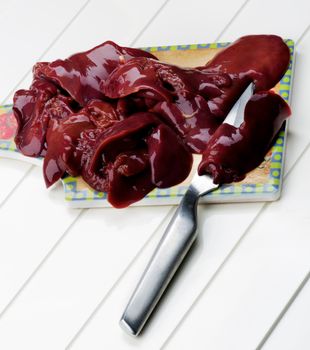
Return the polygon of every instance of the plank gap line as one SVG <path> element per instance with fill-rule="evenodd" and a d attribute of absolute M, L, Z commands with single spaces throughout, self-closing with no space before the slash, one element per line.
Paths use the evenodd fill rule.
<path fill-rule="evenodd" d="M 256 350 L 261 350 L 270 337 L 273 332 L 279 324 L 288 310 L 289 310 L 291 306 L 295 301 L 304 287 L 305 287 L 308 282 L 310 278 L 310 269 L 309 271 L 304 278 L 289 300 L 288 301 L 278 316 L 272 324 L 261 341 L 260 342 L 257 347 Z"/>
<path fill-rule="evenodd" d="M 310 270 L 297 288 L 296 290 L 288 302 L 281 311 L 266 333 L 263 337 L 258 346 L 255 350 L 260 350 L 265 344 L 268 339 L 269 339 L 273 332 L 276 328 L 283 318 L 285 314 L 297 298 L 302 289 L 304 288 L 308 281 L 310 277 Z M 293 165 L 295 167 L 300 161 L 310 148 L 310 141 L 303 151 L 301 155 L 298 159 Z M 292 172 L 293 167 L 287 173 L 284 177 L 283 183 L 285 183 Z"/>
<path fill-rule="evenodd" d="M 274 331 L 280 323 L 286 313 L 297 298 L 302 290 L 310 279 L 310 270 L 297 288 L 287 303 L 269 328 L 258 345 L 256 350 L 261 350 L 268 340 Z M 287 179 L 293 171 L 300 161 L 310 148 L 310 140 L 305 148 L 297 158 L 285 175 L 283 181 L 284 184 Z M 310 30 L 310 23 L 301 35 L 296 42 L 296 48 L 308 34 Z"/>
<path fill-rule="evenodd" d="M 297 165 L 304 155 L 305 154 L 306 154 L 310 146 L 310 141 L 309 141 L 306 146 L 298 157 L 292 165 L 291 167 L 284 176 L 284 181 L 294 169 L 296 165 Z"/>
<path fill-rule="evenodd" d="M 166 219 L 175 208 L 173 206 L 168 212 L 159 225 L 150 237 L 127 266 L 125 269 L 103 298 L 102 299 L 83 323 L 79 330 L 77 332 L 72 338 L 68 344 L 64 349 L 70 349 L 75 342 L 86 328 L 93 318 L 97 313 L 116 287 L 119 284 L 130 268 L 142 253 L 145 248 Z M 132 46 L 135 44 L 147 29 L 154 21 L 166 6 L 170 0 L 166 0 L 159 8 L 154 14 L 151 18 L 132 41 L 129 45 Z"/>
<path fill-rule="evenodd" d="M 84 323 L 80 329 L 72 339 L 67 346 L 66 349 L 70 349 L 75 342 L 86 328 L 93 318 L 97 313 L 108 297 L 104 297 Z M 249 2 L 251 0 L 246 0 L 239 8 L 230 20 L 219 34 L 215 39 L 217 42 L 223 34 L 240 14 Z M 138 34 L 131 44 L 132 45 L 135 43 L 147 28 L 154 20 L 166 5 L 169 0 L 163 4 L 163 5 L 152 18 L 148 23 L 146 27 Z M 129 269 L 133 262 L 128 266 L 117 281 L 112 287 L 108 294 L 110 295 L 113 290 L 119 283 L 123 277 Z M 253 225 L 257 218 L 264 209 L 266 205 L 264 205 L 259 212 L 252 222 L 248 227 L 248 229 Z M 244 235 L 239 240 L 230 253 L 232 254 L 245 235 L 247 230 Z M 229 254 L 217 270 L 218 272 L 225 260 L 229 258 Z M 210 280 L 210 283 L 214 276 L 215 278 L 215 273 Z M 142 252 L 143 248 L 141 251 Z"/>
<path fill-rule="evenodd" d="M 242 242 L 252 226 L 259 218 L 266 209 L 271 203 L 265 203 L 253 220 L 249 225 L 241 237 L 226 257 L 223 262 L 220 266 L 215 272 L 205 286 L 191 305 L 166 339 L 162 345 L 160 349 L 164 349 L 169 342 L 190 313 L 199 300 L 200 300 L 204 293 L 209 287 L 219 273 L 223 269 L 230 258 L 237 249 L 241 242 Z M 306 153 L 310 146 L 310 141 L 305 148 L 299 156 L 288 171 L 283 178 L 283 184 L 289 175 L 298 163 L 304 154 Z M 296 49 L 298 45 L 304 38 L 308 33 L 310 29 L 310 25 L 308 25 L 296 42 Z M 282 311 L 279 316 L 282 319 L 289 306 L 282 309 L 285 311 L 281 317 Z M 269 337 L 279 322 L 275 324 L 274 328 L 270 327 L 271 332 L 267 336 Z M 246 3 L 240 7 L 245 8 Z M 293 301 L 295 300 L 299 293 L 299 291 Z M 303 286 L 307 283 L 302 282 Z M 237 11 L 238 15 L 241 11 Z M 293 98 L 291 103 L 293 105 Z M 233 23 L 231 21 L 229 24 Z M 226 29 L 228 29 L 228 25 Z M 217 40 L 219 40 L 219 36 Z"/>
<path fill-rule="evenodd" d="M 166 6 L 170 0 L 166 0 L 158 9 L 151 18 L 146 24 L 139 32 L 137 35 L 130 44 L 130 46 L 132 46 L 136 43 L 146 30 L 153 22 L 158 16 Z"/>
<path fill-rule="evenodd" d="M 170 340 L 185 320 L 190 313 L 192 309 L 197 303 L 201 298 L 206 290 L 210 287 L 211 283 L 215 280 L 217 276 L 223 269 L 229 259 L 237 249 L 237 248 L 243 240 L 250 229 L 255 223 L 272 202 L 268 203 L 266 202 L 257 215 L 249 225 L 245 231 L 233 248 L 226 257 L 222 264 L 219 267 L 212 276 L 211 278 L 185 313 L 173 331 L 169 335 L 161 347 L 161 350 L 168 344 Z M 306 279 L 308 275 L 304 278 L 307 280 L 303 280 L 300 285 L 295 292 L 288 303 L 283 309 L 277 318 L 269 329 L 261 342 L 260 343 L 262 345 L 255 350 L 260 350 L 272 333 L 280 321 L 283 317 L 285 313 L 297 297 L 302 288 L 304 287 L 310 276 Z M 310 141 L 307 146 L 302 153 L 302 154 L 283 178 L 283 182 L 284 184 L 292 171 L 293 166 L 295 166 L 300 161 L 302 157 L 310 147 Z"/>
<path fill-rule="evenodd" d="M 56 242 L 37 266 L 32 272 L 26 280 L 21 286 L 8 303 L 4 308 L 0 314 L 0 319 L 2 319 L 19 296 L 25 289 L 35 276 L 45 263 L 50 257 L 65 238 L 69 233 L 75 224 L 76 224 L 80 217 L 86 213 L 89 209 L 81 209 L 81 210 L 62 235 Z"/>
<path fill-rule="evenodd" d="M 133 42 L 133 43 L 139 39 L 139 38 L 142 34 L 142 32 L 139 37 L 139 34 L 138 35 L 134 41 Z M 248 2 L 250 0 L 248 0 L 241 6 L 245 7 Z M 226 29 L 222 31 L 220 35 L 226 31 Z M 288 173 L 287 175 L 291 172 L 292 168 L 291 168 Z M 295 165 L 297 161 L 296 161 L 293 166 L 295 166 Z M 87 324 L 88 320 L 88 318 L 86 321 Z M 230 24 L 226 27 L 228 28 Z M 96 310 L 93 311 L 96 313 Z M 100 305 L 98 305 L 99 307 L 100 309 Z M 151 19 L 150 24 L 152 21 Z M 309 143 L 308 146 L 306 147 L 309 147 Z M 304 149 L 303 154 L 305 151 Z M 309 28 L 310 27 L 306 28 L 309 29 Z M 166 2 L 167 3 L 169 0 Z M 118 283 L 117 281 L 116 284 Z M 298 40 L 297 42 L 299 42 Z M 120 278 L 122 278 L 121 276 Z M 129 266 L 128 267 L 129 269 Z M 91 316 L 92 318 L 92 315 Z"/>
<path fill-rule="evenodd" d="M 14 186 L 4 199 L 0 204 L 0 209 L 2 208 L 14 192 L 18 189 L 21 184 L 28 176 L 34 168 L 34 165 L 31 165 L 23 175 Z"/>
<path fill-rule="evenodd" d="M 218 42 L 222 36 L 227 30 L 230 26 L 236 19 L 244 9 L 250 1 L 251 0 L 245 0 L 245 1 L 232 17 L 223 29 L 218 35 L 215 39 L 214 42 Z"/>
<path fill-rule="evenodd" d="M 230 258 L 237 249 L 240 244 L 244 239 L 247 234 L 255 223 L 272 202 L 268 202 L 264 204 L 264 205 L 247 228 L 244 233 L 240 238 L 226 257 L 222 263 L 212 276 L 205 286 L 191 305 L 185 313 L 179 322 L 163 343 L 160 349 L 163 350 L 183 323 L 194 307 L 216 278 L 223 269 Z M 302 288 L 304 287 L 309 278 L 305 281 L 304 279 L 290 300 L 283 309 L 272 325 L 264 336 L 262 341 L 259 343 L 262 345 L 255 350 L 260 350 L 272 333 L 286 312 L 297 297 Z M 284 176 L 283 183 L 285 183 L 288 177 L 291 173 L 292 167 L 289 172 Z M 307 146 L 302 153 L 303 156 L 310 147 L 310 141 Z M 297 161 L 294 163 L 294 167 L 300 161 L 302 157 L 299 157 Z"/>
<path fill-rule="evenodd" d="M 62 36 L 66 31 L 83 11 L 90 2 L 92 0 L 87 0 L 83 5 L 72 18 L 68 23 L 60 32 L 51 43 L 45 50 L 38 59 L 38 61 L 49 51 Z M 5 198 L 3 202 L 1 203 L 0 204 L 0 208 L 3 207 L 3 206 L 23 182 L 29 174 L 33 168 L 33 164 L 26 172 Z M 32 68 L 26 72 L 15 86 L 9 93 L 3 101 L 2 99 L 1 105 L 4 105 L 6 103 L 10 96 L 25 79 L 29 73 L 31 73 Z M 1 313 L 0 316 L 1 318 Z"/>
<path fill-rule="evenodd" d="M 296 42 L 296 47 L 304 38 L 305 37 L 306 37 L 309 32 L 310 28 L 310 24 L 309 24 L 304 31 L 301 36 L 300 36 Z"/>
<path fill-rule="evenodd" d="M 91 1 L 92 0 L 87 0 L 82 6 L 75 14 L 67 24 L 59 33 L 55 38 L 50 44 L 37 59 L 37 61 L 40 61 L 44 56 L 55 44 L 63 35 L 67 30 L 74 22 L 84 10 Z M 32 66 L 31 68 L 26 71 L 26 72 L 6 97 L 1 103 L 1 105 L 6 104 L 8 100 L 11 95 L 26 78 L 31 71 L 32 71 Z"/>
<path fill-rule="evenodd" d="M 167 213 L 159 224 L 150 236 L 136 254 L 116 280 L 108 291 L 97 305 L 93 310 L 79 329 L 71 339 L 68 344 L 64 349 L 67 350 L 71 349 L 74 344 L 79 337 L 82 333 L 87 327 L 103 305 L 120 283 L 124 277 L 130 269 L 142 254 L 145 249 L 152 240 L 158 231 L 163 229 L 163 225 L 164 225 L 167 219 L 174 211 L 175 207 L 173 206 Z"/>
<path fill-rule="evenodd" d="M 22 292 L 27 286 L 48 259 L 60 244 L 67 235 L 68 235 L 72 228 L 82 216 L 89 209 L 82 209 L 75 219 L 72 222 L 62 235 L 48 252 L 38 265 L 22 285 L 2 311 L 0 314 L 0 319 L 4 316 L 11 306 Z M 87 0 L 84 4 L 64 28 L 56 37 L 38 59 L 39 60 L 46 54 L 61 37 L 83 11 L 86 7 L 92 0 Z M 148 22 L 146 26 L 141 30 L 133 41 L 131 45 L 138 40 L 138 39 L 143 33 L 159 14 L 170 0 L 166 0 L 166 2 L 159 8 Z M 30 172 L 34 166 L 31 166 L 23 177 L 13 189 L 5 199 L 5 203 L 19 186 Z M 14 90 L 17 88 L 29 73 L 32 70 L 28 70 L 27 72 L 2 103 L 3 105 Z"/>
<path fill-rule="evenodd" d="M 261 208 L 258 212 L 254 218 L 245 230 L 244 232 L 230 251 L 208 281 L 201 291 L 187 310 L 183 315 L 180 320 L 163 343 L 159 349 L 162 350 L 167 346 L 180 327 L 184 322 L 189 314 L 190 314 L 192 310 L 202 297 L 205 292 L 210 288 L 211 284 L 215 281 L 217 277 L 220 273 L 225 267 L 227 263 L 244 240 L 250 231 L 252 227 L 257 221 L 261 215 L 268 207 L 270 203 L 266 202 Z"/>

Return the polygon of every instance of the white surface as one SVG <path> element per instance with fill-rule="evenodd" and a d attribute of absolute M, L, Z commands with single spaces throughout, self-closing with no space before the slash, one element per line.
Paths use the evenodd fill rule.
<path fill-rule="evenodd" d="M 0 160 L 0 329 L 0 349 L 33 349 L 189 349 L 235 350 L 262 348 L 271 349 L 310 349 L 309 322 L 310 283 L 291 299 L 310 269 L 310 192 L 307 179 L 310 168 L 310 129 L 308 83 L 310 72 L 310 33 L 308 33 L 310 6 L 308 1 L 270 1 L 264 0 L 234 1 L 172 0 L 168 2 L 135 0 L 131 1 L 15 1 L 1 0 L 0 5 L 0 27 L 2 34 L 2 53 L 0 57 L 0 100 L 8 103 L 15 87 L 27 87 L 31 79 L 30 69 L 34 61 L 56 59 L 111 38 L 124 45 L 145 46 L 234 40 L 241 35 L 252 33 L 274 33 L 296 40 L 298 52 L 292 101 L 293 115 L 290 122 L 286 162 L 286 176 L 280 201 L 273 203 L 228 204 L 202 206 L 199 211 L 199 240 L 142 336 L 135 339 L 126 335 L 117 324 L 122 311 L 162 232 L 173 211 L 171 207 L 130 208 L 123 210 L 106 209 L 70 210 L 64 206 L 61 186 L 45 191 L 40 170 L 18 161 Z"/>

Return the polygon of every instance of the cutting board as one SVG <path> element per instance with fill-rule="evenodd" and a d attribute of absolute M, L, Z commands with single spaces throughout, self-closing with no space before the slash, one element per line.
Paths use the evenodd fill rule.
<path fill-rule="evenodd" d="M 219 202 L 238 202 L 271 201 L 277 200 L 281 193 L 282 179 L 284 162 L 286 138 L 288 123 L 286 122 L 283 126 L 274 144 L 266 156 L 261 165 L 247 175 L 245 179 L 241 182 L 225 185 L 201 198 L 201 203 Z M 202 66 L 229 43 L 213 43 L 209 44 L 202 44 L 148 47 L 142 49 L 154 53 L 162 61 L 180 66 L 189 67 Z M 63 185 L 65 202 L 71 207 L 82 208 L 111 206 L 107 201 L 105 193 L 96 191 L 88 186 L 81 177 L 66 176 L 61 181 Z M 12 105 L 0 106 L 0 156 L 26 161 L 41 167 L 43 158 L 32 158 L 23 156 L 16 148 L 14 140 L 17 124 L 12 112 Z M 201 156 L 195 155 L 193 168 L 191 173 L 183 183 L 167 189 L 156 189 L 151 192 L 142 200 L 133 205 L 139 206 L 150 205 L 165 205 L 178 204 L 183 196 L 200 161 Z M 286 41 L 291 53 L 290 65 L 286 73 L 274 89 L 285 100 L 289 102 L 291 93 L 294 62 L 294 43 L 291 39 Z"/>

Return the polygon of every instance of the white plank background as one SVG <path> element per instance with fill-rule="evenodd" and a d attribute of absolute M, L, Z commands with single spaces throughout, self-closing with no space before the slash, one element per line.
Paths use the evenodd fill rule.
<path fill-rule="evenodd" d="M 146 1 L 140 0 L 122 1 L 78 0 L 72 1 L 0 0 L 0 30 L 2 34 L 2 52 L 0 56 L 0 101 L 10 104 L 14 89 L 28 86 L 31 80 L 31 65 L 38 60 L 51 60 L 111 39 L 123 45 L 140 46 L 230 41 L 248 33 L 273 33 L 296 40 L 297 57 L 292 104 L 293 114 L 290 122 L 283 193 L 280 201 L 272 203 L 209 205 L 199 207 L 199 240 L 142 335 L 136 339 L 127 335 L 118 327 L 118 321 L 132 291 L 173 212 L 173 207 L 138 207 L 121 210 L 110 209 L 70 210 L 64 206 L 62 188 L 58 186 L 49 191 L 45 190 L 40 169 L 18 161 L 0 159 L 0 349 L 8 350 L 31 349 L 210 349 L 214 350 L 285 349 L 309 350 L 310 346 L 309 322 L 310 288 L 308 281 L 310 268 L 310 190 L 306 183 L 310 167 L 310 100 L 307 86 L 310 73 L 310 3 L 305 0 L 253 0 L 217 1 L 195 0 Z"/>

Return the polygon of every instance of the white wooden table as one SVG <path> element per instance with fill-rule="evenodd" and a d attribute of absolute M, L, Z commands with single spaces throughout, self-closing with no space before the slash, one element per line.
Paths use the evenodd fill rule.
<path fill-rule="evenodd" d="M 0 350 L 113 349 L 191 349 L 234 350 L 264 349 L 273 350 L 310 349 L 310 272 L 310 187 L 308 183 L 310 167 L 310 103 L 308 83 L 310 78 L 310 4 L 308 0 L 240 0 L 230 1 L 182 0 L 158 1 L 52 0 L 0 0 L 1 51 L 0 56 L 0 103 L 10 103 L 15 89 L 29 86 L 31 79 L 31 66 L 38 60 L 51 60 L 87 49 L 108 39 L 130 46 L 146 46 L 231 41 L 246 33 L 272 33 L 296 40 L 297 54 L 292 103 L 293 114 L 289 126 L 284 185 L 281 200 L 271 203 L 229 204 L 201 206 L 199 214 L 199 241 L 141 337 L 131 338 L 120 329 L 118 321 L 135 285 L 175 208 L 171 207 L 137 207 L 121 210 L 110 209 L 72 210 L 65 207 L 61 185 L 49 191 L 45 190 L 40 169 L 18 161 L 0 159 Z"/>

